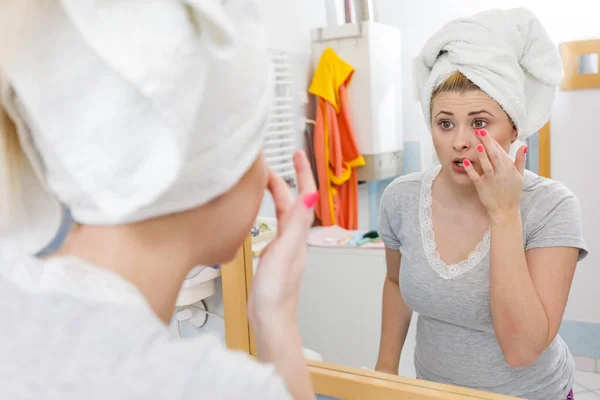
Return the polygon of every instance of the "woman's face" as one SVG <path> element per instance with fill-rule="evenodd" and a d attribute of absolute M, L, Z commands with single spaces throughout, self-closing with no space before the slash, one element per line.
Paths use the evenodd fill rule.
<path fill-rule="evenodd" d="M 204 265 L 215 265 L 224 263 L 232 260 L 250 232 L 260 208 L 266 188 L 269 170 L 261 153 L 247 172 L 233 188 L 209 203 L 201 207 L 194 213 L 193 222 L 198 233 L 198 238 L 202 238 L 202 243 L 197 243 L 205 251 L 209 248 L 210 254 L 203 253 L 204 259 L 196 261 Z"/>
<path fill-rule="evenodd" d="M 511 144 L 517 137 L 517 132 L 508 116 L 498 103 L 481 90 L 474 90 L 465 92 L 440 92 L 432 100 L 432 137 L 437 156 L 442 166 L 458 184 L 470 184 L 471 182 L 462 165 L 462 160 L 469 159 L 478 172 L 482 173 L 478 157 L 477 145 L 481 143 L 475 134 L 475 129 L 484 129 L 508 152 Z"/>

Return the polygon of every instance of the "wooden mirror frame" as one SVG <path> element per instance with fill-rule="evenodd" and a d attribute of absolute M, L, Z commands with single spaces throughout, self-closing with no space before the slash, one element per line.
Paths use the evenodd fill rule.
<path fill-rule="evenodd" d="M 578 90 L 585 89 L 600 88 L 600 72 L 595 73 L 583 74 L 579 74 L 579 57 L 589 54 L 595 54 L 600 56 L 600 39 L 589 40 L 561 43 L 560 48 L 561 57 L 563 62 L 564 78 L 561 87 L 562 90 Z M 600 61 L 596 67 L 600 68 Z"/>
<path fill-rule="evenodd" d="M 551 152 L 550 127 L 550 121 L 543 126 L 538 133 L 538 175 L 543 177 L 550 178 L 551 176 Z"/>

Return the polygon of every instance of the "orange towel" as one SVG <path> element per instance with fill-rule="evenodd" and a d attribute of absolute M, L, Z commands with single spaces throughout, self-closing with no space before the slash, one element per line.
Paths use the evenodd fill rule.
<path fill-rule="evenodd" d="M 324 226 L 337 225 L 345 229 L 354 230 L 358 229 L 358 182 L 356 168 L 365 165 L 365 160 L 358 150 L 348 107 L 347 86 L 350 82 L 354 72 L 354 68 L 338 57 L 332 49 L 328 48 L 324 52 L 315 72 L 309 91 L 317 97 L 316 123 L 313 142 L 320 196 L 316 209 L 316 214 Z"/>

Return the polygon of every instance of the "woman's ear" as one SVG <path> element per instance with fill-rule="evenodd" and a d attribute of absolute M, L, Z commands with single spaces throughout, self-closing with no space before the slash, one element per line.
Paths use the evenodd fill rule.
<path fill-rule="evenodd" d="M 513 128 L 511 136 L 511 143 L 513 143 L 517 140 L 518 136 L 518 132 L 515 125 L 513 125 Z"/>

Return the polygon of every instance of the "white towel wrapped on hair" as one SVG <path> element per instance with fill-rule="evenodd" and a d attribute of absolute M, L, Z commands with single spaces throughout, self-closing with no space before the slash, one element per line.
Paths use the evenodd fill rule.
<path fill-rule="evenodd" d="M 1 58 L 0 102 L 17 123 L 20 141 L 40 183 L 38 194 L 45 190 L 52 197 L 37 195 L 26 201 L 36 205 L 23 207 L 40 211 L 0 234 L 0 239 L 28 245 L 30 251 L 37 251 L 56 234 L 58 202 L 68 205 L 76 222 L 87 224 L 126 224 L 190 209 L 208 202 L 231 189 L 259 156 L 273 96 L 272 73 L 263 30 L 253 0 L 230 1 L 174 0 L 62 0 L 32 7 L 18 44 L 10 56 Z M 53 220 L 42 228 L 39 222 Z"/>
<path fill-rule="evenodd" d="M 563 78 L 562 62 L 557 48 L 535 15 L 525 8 L 517 8 L 506 10 L 492 10 L 480 13 L 468 18 L 462 18 L 449 22 L 428 40 L 415 63 L 416 82 L 423 111 L 428 127 L 431 123 L 430 111 L 431 94 L 444 80 L 458 70 L 501 105 L 515 124 L 519 135 L 519 140 L 524 140 L 536 132 L 549 120 L 556 91 Z"/>

